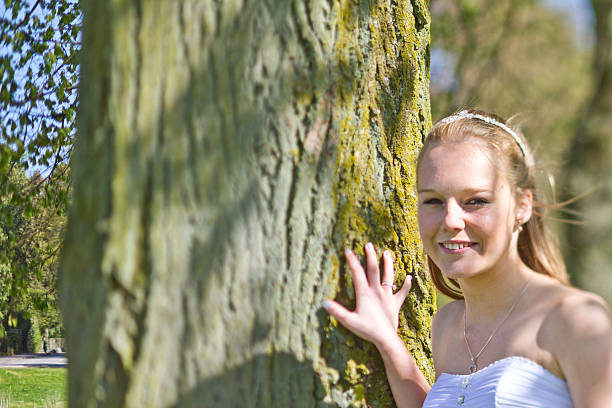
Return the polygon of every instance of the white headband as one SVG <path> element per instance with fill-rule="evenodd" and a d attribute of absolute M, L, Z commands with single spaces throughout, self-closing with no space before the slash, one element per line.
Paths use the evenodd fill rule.
<path fill-rule="evenodd" d="M 486 116 L 470 112 L 466 110 L 462 110 L 456 114 L 444 118 L 435 124 L 434 127 L 439 125 L 446 124 L 462 119 L 478 119 L 490 124 L 494 125 L 502 129 L 512 136 L 515 141 L 519 147 L 524 158 L 526 155 L 526 148 L 523 142 L 516 132 L 514 131 L 506 125 L 500 122 L 493 118 Z"/>

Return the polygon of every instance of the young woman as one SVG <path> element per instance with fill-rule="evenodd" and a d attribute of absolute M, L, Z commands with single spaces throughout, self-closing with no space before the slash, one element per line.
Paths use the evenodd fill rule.
<path fill-rule="evenodd" d="M 456 299 L 435 313 L 432 330 L 433 357 L 437 375 L 433 388 L 428 384 L 397 334 L 399 310 L 410 289 L 410 278 L 394 293 L 393 259 L 389 250 L 383 253 L 382 281 L 375 249 L 371 243 L 366 244 L 366 272 L 353 252 L 347 250 L 345 255 L 352 272 L 356 296 L 356 309 L 351 312 L 335 301 L 326 302 L 325 307 L 339 322 L 359 336 L 374 343 L 382 356 L 397 407 L 503 407 L 612 408 L 612 316 L 605 302 L 595 295 L 569 286 L 563 262 L 538 210 L 533 158 L 522 135 L 497 116 L 474 110 L 464 110 L 438 122 L 428 136 L 417 163 L 418 214 L 420 233 L 428 257 L 433 283 L 444 293 Z"/>

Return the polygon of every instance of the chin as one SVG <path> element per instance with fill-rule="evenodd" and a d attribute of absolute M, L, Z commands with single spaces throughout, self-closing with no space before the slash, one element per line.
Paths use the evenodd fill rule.
<path fill-rule="evenodd" d="M 457 280 L 459 280 L 471 277 L 475 275 L 473 272 L 459 271 L 450 271 L 442 269 L 442 271 L 446 278 Z"/>
<path fill-rule="evenodd" d="M 437 264 L 444 275 L 448 278 L 457 280 L 462 279 L 469 278 L 479 274 L 480 267 L 475 267 L 473 263 L 466 264 L 460 263 L 462 264 L 442 264 L 444 265 Z"/>

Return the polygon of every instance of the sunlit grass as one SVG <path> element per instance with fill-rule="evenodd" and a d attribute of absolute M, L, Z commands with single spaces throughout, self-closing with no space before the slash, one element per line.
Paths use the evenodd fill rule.
<path fill-rule="evenodd" d="M 0 369 L 0 408 L 34 408 L 67 407 L 67 372 L 65 368 L 18 368 L 14 369 Z"/>

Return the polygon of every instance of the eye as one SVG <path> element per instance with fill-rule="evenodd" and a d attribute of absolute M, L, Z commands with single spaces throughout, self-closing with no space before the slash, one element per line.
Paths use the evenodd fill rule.
<path fill-rule="evenodd" d="M 442 200 L 441 200 L 437 198 L 428 198 L 423 201 L 424 204 L 429 205 L 435 205 L 442 204 Z"/>
<path fill-rule="evenodd" d="M 482 198 L 473 198 L 469 200 L 468 200 L 466 204 L 468 205 L 477 206 L 482 206 L 487 204 L 490 202 L 486 199 Z"/>

